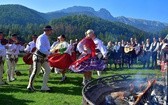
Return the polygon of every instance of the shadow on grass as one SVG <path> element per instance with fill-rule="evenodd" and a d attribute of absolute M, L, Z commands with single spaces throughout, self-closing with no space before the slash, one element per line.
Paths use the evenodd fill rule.
<path fill-rule="evenodd" d="M 56 85 L 51 87 L 52 91 L 49 93 L 57 93 L 71 95 L 81 95 L 82 87 L 78 86 L 68 86 L 56 84 Z M 5 95 L 5 93 L 19 93 L 17 92 L 26 93 L 31 93 L 27 91 L 26 86 L 27 85 L 7 85 L 0 88 L 1 93 L 2 91 Z M 35 86 L 37 92 L 41 92 L 40 91 L 41 86 Z M 4 105 L 8 105 L 10 104 L 6 104 Z M 1 97 L 3 96 L 0 96 L 0 98 Z M 3 104 L 0 104 L 1 105 Z M 0 99 L 1 100 L 1 98 Z M 1 103 L 1 101 L 0 102 Z"/>
<path fill-rule="evenodd" d="M 65 81 L 63 82 L 61 82 L 61 78 L 63 77 L 52 77 L 52 78 L 49 82 L 53 84 L 71 84 L 77 86 L 81 86 L 82 81 L 82 77 L 70 77 L 69 75 L 65 76 L 67 77 Z"/>
<path fill-rule="evenodd" d="M 54 93 L 63 94 L 70 95 L 81 96 L 82 94 L 82 87 L 68 87 L 70 86 L 65 87 L 65 86 L 63 87 L 59 87 L 55 86 L 57 87 L 52 87 L 52 92 L 50 93 Z"/>
<path fill-rule="evenodd" d="M 60 79 L 62 78 L 58 77 L 54 77 L 53 79 L 48 82 L 55 85 L 54 86 L 53 88 L 52 86 L 52 93 L 58 93 L 72 95 L 80 95 L 81 97 L 81 92 L 83 87 L 81 83 L 82 83 L 82 78 L 78 77 L 67 77 L 67 78 L 64 82 L 60 82 Z"/>
<path fill-rule="evenodd" d="M 13 95 L 0 94 L 0 105 L 28 105 L 29 103 L 33 103 L 34 101 L 23 99 L 17 99 L 12 96 Z"/>
<path fill-rule="evenodd" d="M 14 84 L 12 84 L 8 84 L 10 85 L 5 85 L 0 87 L 0 91 L 4 93 L 18 93 L 16 92 L 28 93 L 26 89 L 27 85 L 17 84 L 12 85 Z"/>

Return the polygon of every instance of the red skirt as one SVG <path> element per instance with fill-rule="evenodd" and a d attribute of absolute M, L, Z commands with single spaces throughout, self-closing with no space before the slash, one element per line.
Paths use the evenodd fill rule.
<path fill-rule="evenodd" d="M 51 67 L 55 67 L 61 69 L 68 69 L 70 65 L 71 65 L 73 61 L 71 56 L 68 54 L 67 53 L 63 54 L 56 53 L 51 55 L 48 57 L 49 64 Z"/>
<path fill-rule="evenodd" d="M 33 63 L 32 56 L 34 55 L 31 53 L 27 53 L 27 54 L 23 56 L 23 61 L 26 63 L 24 64 L 32 65 Z"/>

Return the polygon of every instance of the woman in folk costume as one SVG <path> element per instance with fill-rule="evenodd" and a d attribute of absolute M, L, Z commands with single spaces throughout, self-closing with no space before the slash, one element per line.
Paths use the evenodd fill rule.
<path fill-rule="evenodd" d="M 78 59 L 74 62 L 73 61 L 72 65 L 68 68 L 75 72 L 80 73 L 84 73 L 83 81 L 82 84 L 84 85 L 91 80 L 91 75 L 92 75 L 91 71 L 94 70 L 100 70 L 98 71 L 104 70 L 106 66 L 104 62 L 104 61 L 101 60 L 96 57 L 96 46 L 92 39 L 91 38 L 90 34 L 86 34 L 88 35 L 80 41 L 77 46 L 78 50 L 81 54 Z"/>
<path fill-rule="evenodd" d="M 65 38 L 66 40 L 65 35 L 62 35 L 59 37 L 60 43 L 58 44 L 49 51 L 54 54 L 50 55 L 52 56 L 49 56 L 49 60 L 48 58 L 50 66 L 53 67 L 60 69 L 60 71 L 62 74 L 62 78 L 61 82 L 65 80 L 66 78 L 65 74 L 66 72 L 66 71 L 72 63 L 73 61 L 71 57 L 71 52 L 72 46 L 69 45 L 65 40 Z"/>

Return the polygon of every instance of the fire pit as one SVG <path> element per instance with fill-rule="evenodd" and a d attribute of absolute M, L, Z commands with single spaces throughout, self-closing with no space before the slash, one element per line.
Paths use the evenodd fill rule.
<path fill-rule="evenodd" d="M 139 76 L 135 78 L 135 76 L 127 75 L 112 75 L 114 76 L 109 76 L 97 79 L 94 80 L 90 82 L 85 86 L 84 87 L 82 91 L 83 99 L 83 105 L 146 105 L 168 105 L 166 104 L 167 100 L 167 86 L 165 81 L 159 81 L 155 79 L 153 75 L 152 78 Z"/>

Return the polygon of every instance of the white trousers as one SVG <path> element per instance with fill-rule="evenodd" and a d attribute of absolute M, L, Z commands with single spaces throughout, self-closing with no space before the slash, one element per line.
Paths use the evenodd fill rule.
<path fill-rule="evenodd" d="M 41 69 L 42 66 L 44 69 L 43 79 L 43 83 L 42 88 L 43 90 L 48 89 L 47 83 L 49 78 L 49 75 L 51 71 L 49 65 L 47 61 L 47 57 L 44 58 L 44 57 L 37 55 L 33 55 L 33 70 L 30 76 L 28 86 L 27 88 L 33 88 L 34 87 L 33 83 L 34 85 L 34 81 L 36 77 L 39 73 Z"/>
<path fill-rule="evenodd" d="M 59 72 L 63 69 L 55 68 L 54 67 L 54 71 L 56 74 L 61 73 Z"/>
<path fill-rule="evenodd" d="M 33 70 L 33 64 L 29 66 L 29 76 L 30 76 Z"/>
<path fill-rule="evenodd" d="M 6 60 L 7 58 L 7 81 L 10 81 L 14 79 L 15 70 L 17 62 L 14 60 L 19 58 L 17 57 L 19 56 L 12 56 L 12 57 L 9 55 L 8 54 Z"/>

